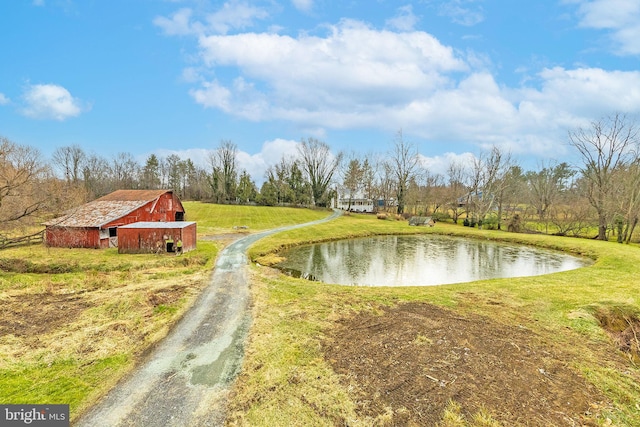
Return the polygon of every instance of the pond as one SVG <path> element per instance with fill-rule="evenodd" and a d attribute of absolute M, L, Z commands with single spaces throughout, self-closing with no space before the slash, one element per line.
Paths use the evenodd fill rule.
<path fill-rule="evenodd" d="M 371 286 L 424 286 L 459 283 L 485 279 L 530 276 L 540 275 L 575 269 L 589 265 L 590 261 L 560 252 L 498 242 L 433 235 L 412 236 L 381 236 L 337 241 L 296 247 L 282 253 L 286 260 L 275 266 L 295 276 L 335 284 Z"/>

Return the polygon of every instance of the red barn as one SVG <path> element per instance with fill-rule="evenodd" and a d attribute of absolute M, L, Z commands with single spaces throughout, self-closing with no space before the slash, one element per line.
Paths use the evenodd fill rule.
<path fill-rule="evenodd" d="M 139 222 L 119 227 L 117 228 L 118 242 L 118 253 L 144 253 L 177 252 L 178 241 L 182 241 L 182 251 L 187 252 L 196 248 L 197 233 L 195 222 Z"/>
<path fill-rule="evenodd" d="M 75 209 L 64 216 L 46 222 L 45 245 L 56 247 L 106 248 L 118 246 L 117 227 L 141 221 L 156 222 L 183 221 L 185 212 L 181 202 L 172 190 L 118 190 Z"/>

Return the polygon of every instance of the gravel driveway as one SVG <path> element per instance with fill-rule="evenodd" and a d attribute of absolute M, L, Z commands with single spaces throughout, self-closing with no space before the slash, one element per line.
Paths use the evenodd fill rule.
<path fill-rule="evenodd" d="M 224 424 L 227 399 L 231 385 L 240 371 L 244 350 L 244 343 L 251 323 L 249 284 L 247 278 L 248 259 L 245 253 L 248 247 L 261 238 L 274 233 L 329 221 L 339 216 L 341 211 L 335 211 L 331 216 L 318 221 L 275 229 L 250 235 L 240 239 L 223 249 L 219 255 L 210 283 L 192 307 L 164 340 L 160 342 L 144 361 L 133 373 L 114 388 L 97 404 L 75 422 L 76 426 L 96 427 L 137 426 L 219 426 Z"/>

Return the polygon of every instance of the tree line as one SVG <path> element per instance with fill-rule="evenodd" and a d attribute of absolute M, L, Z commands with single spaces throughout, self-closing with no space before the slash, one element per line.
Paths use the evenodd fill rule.
<path fill-rule="evenodd" d="M 451 161 L 445 174 L 433 174 L 421 164 L 417 146 L 404 138 L 402 131 L 398 132 L 385 153 L 333 153 L 328 144 L 315 138 L 301 139 L 296 153 L 291 153 L 267 169 L 263 183 L 259 189 L 247 171 L 238 169 L 238 148 L 233 142 L 224 139 L 207 157 L 204 167 L 175 155 L 162 157 L 152 154 L 140 165 L 130 153 L 120 153 L 110 159 L 87 153 L 77 145 L 56 148 L 49 162 L 44 161 L 36 149 L 0 137 L 0 246 L 15 236 L 37 231 L 37 224 L 45 218 L 61 214 L 67 209 L 119 189 L 173 189 L 182 199 L 213 202 L 326 207 L 339 197 L 347 201 L 347 208 L 358 199 L 376 200 L 377 209 L 394 212 L 400 215 L 430 215 L 440 220 L 447 219 L 473 226 L 521 231 L 535 223 L 536 231 L 564 235 L 583 235 L 597 228 L 596 238 L 604 240 L 614 234 L 619 242 L 629 242 L 637 225 L 640 208 L 640 143 L 637 123 L 623 114 L 614 114 L 568 132 L 567 142 L 578 155 L 576 164 L 554 161 L 541 162 L 535 170 L 524 171 L 509 153 L 495 146 L 474 156 L 471 162 Z"/>

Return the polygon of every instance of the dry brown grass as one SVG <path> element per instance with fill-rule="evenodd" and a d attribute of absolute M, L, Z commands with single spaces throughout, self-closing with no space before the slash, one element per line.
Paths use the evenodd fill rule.
<path fill-rule="evenodd" d="M 208 282 L 211 267 L 218 249 L 215 243 L 203 243 L 198 250 L 179 257 L 164 255 L 119 255 L 113 250 L 52 249 L 33 247 L 3 251 L 0 266 L 0 308 L 3 313 L 0 323 L 0 401 L 7 402 L 49 403 L 54 399 L 50 390 L 54 388 L 61 392 L 54 400 L 71 404 L 72 418 L 107 391 L 119 378 L 135 365 L 136 361 L 149 347 L 167 334 L 170 328 L 183 314 Z M 68 386 L 69 378 L 74 378 L 76 385 Z"/>

